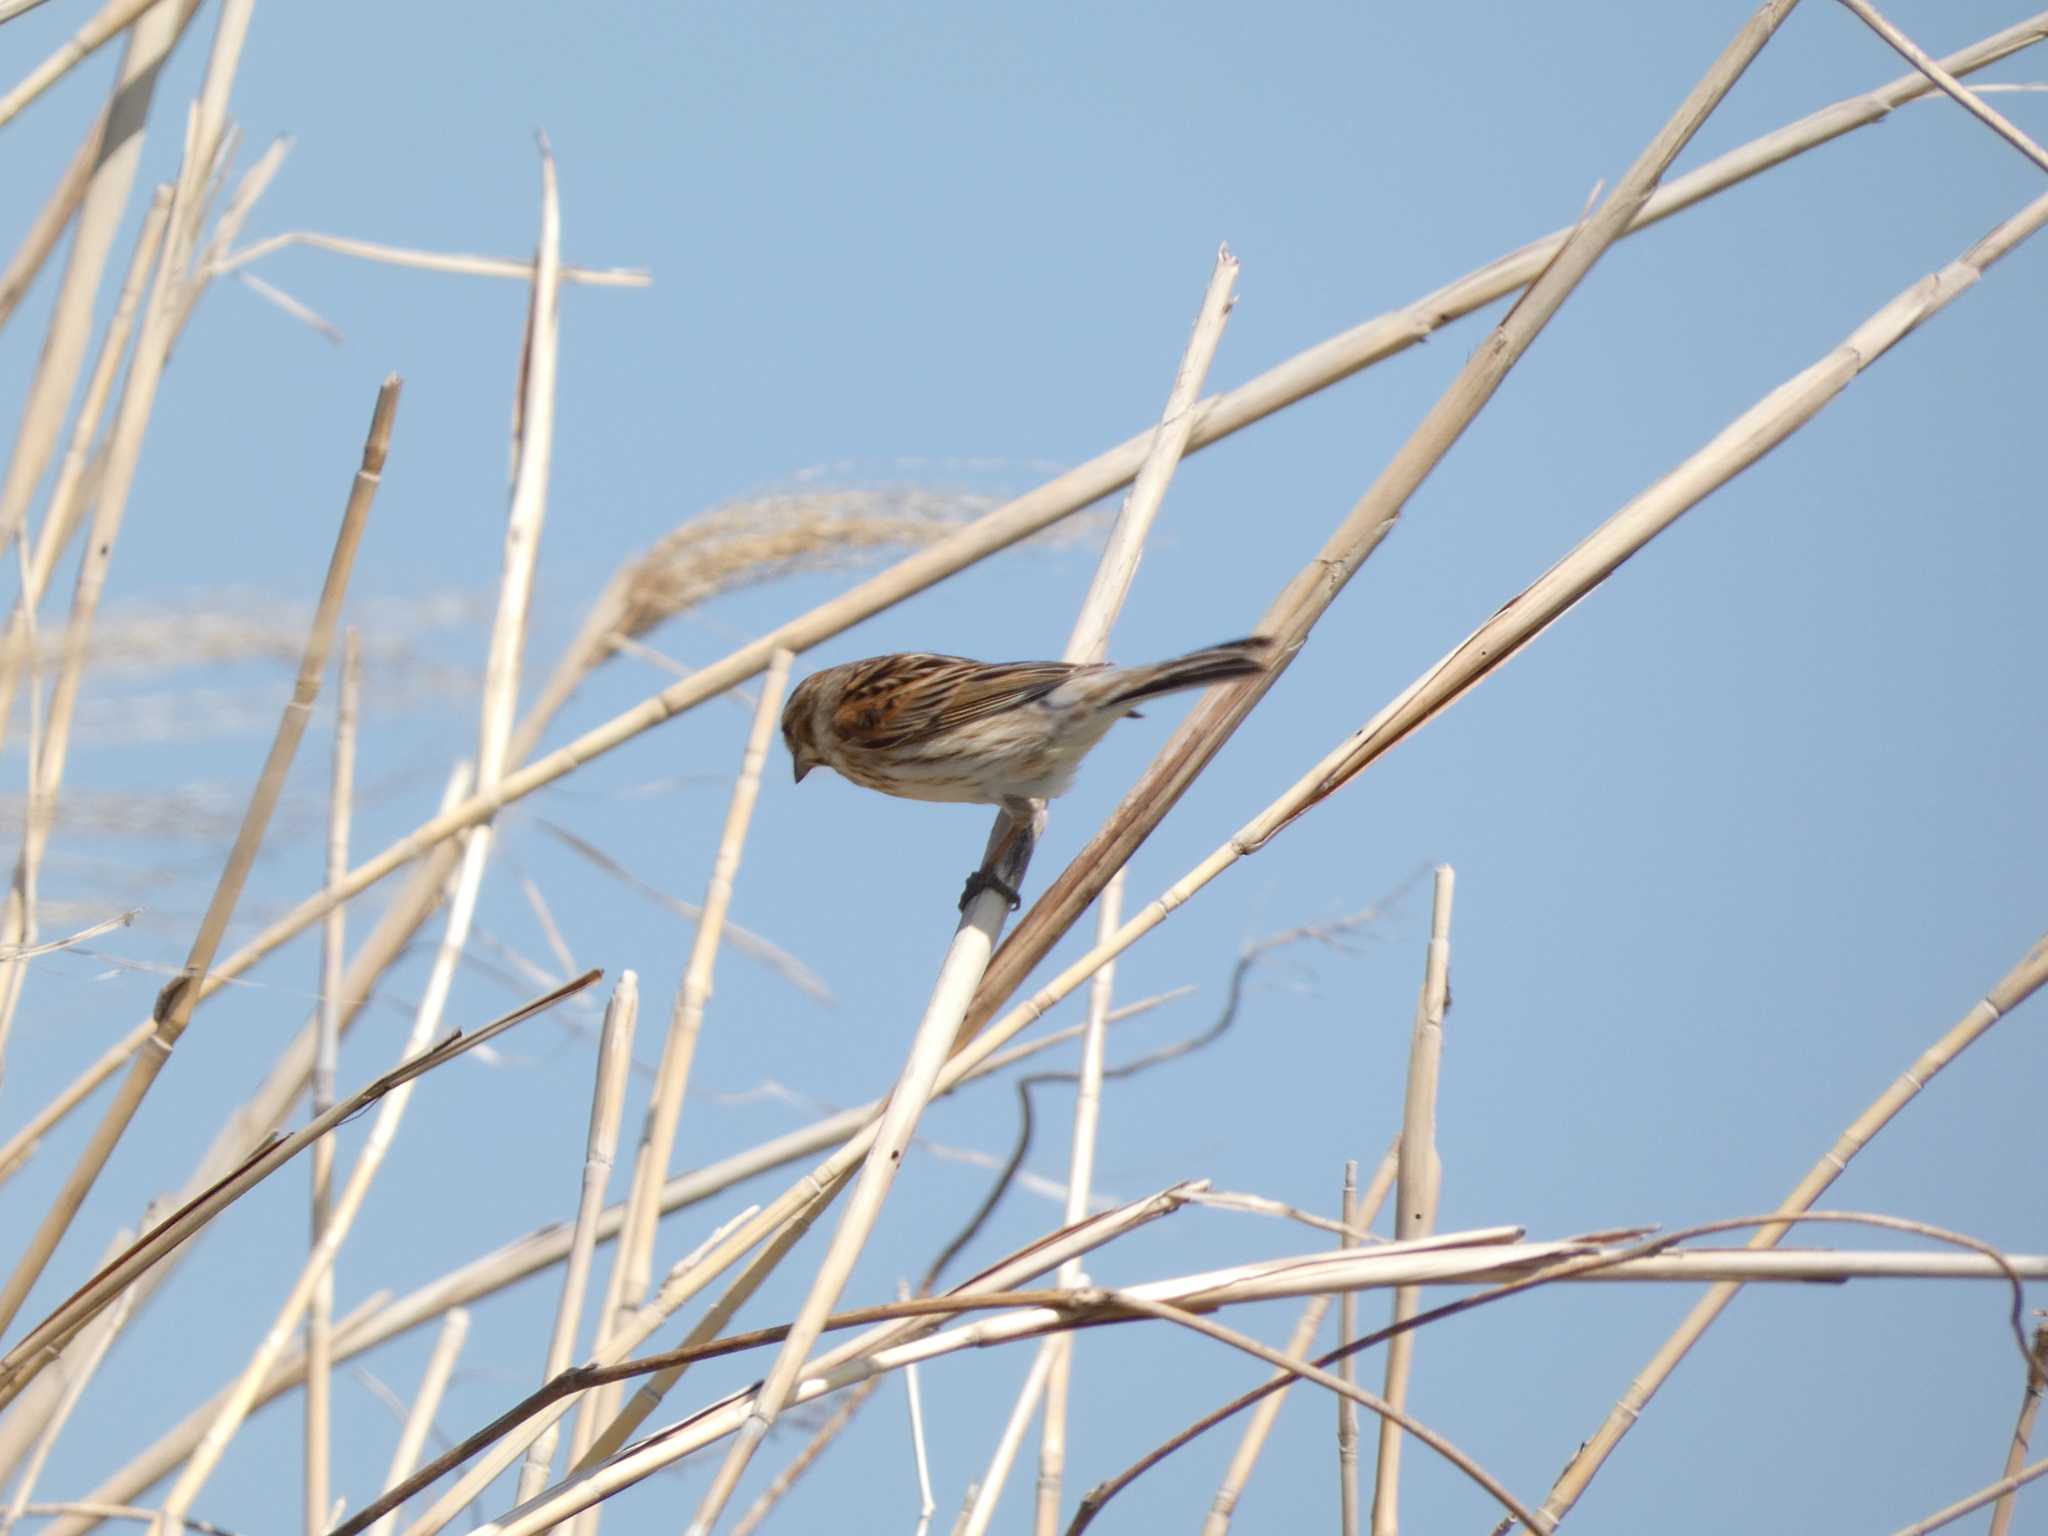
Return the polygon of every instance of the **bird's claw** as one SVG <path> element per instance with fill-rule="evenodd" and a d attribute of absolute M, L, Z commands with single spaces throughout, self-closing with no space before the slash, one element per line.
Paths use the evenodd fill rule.
<path fill-rule="evenodd" d="M 1021 908 L 1021 898 L 1015 888 L 984 867 L 976 870 L 968 877 L 958 907 L 963 913 L 982 892 L 991 891 L 1004 897 L 1008 904 L 1009 911 L 1014 912 Z"/>

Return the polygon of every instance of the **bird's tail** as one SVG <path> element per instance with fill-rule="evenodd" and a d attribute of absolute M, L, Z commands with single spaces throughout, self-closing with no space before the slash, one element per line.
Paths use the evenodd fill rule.
<path fill-rule="evenodd" d="M 1122 684 L 1107 702 L 1118 704 L 1133 704 L 1151 697 L 1256 675 L 1265 672 L 1271 664 L 1272 642 L 1265 637 L 1255 636 L 1206 648 L 1149 666 L 1125 669 Z"/>

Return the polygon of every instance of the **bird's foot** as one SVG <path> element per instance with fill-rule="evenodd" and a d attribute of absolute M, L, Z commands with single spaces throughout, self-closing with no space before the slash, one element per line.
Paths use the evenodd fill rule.
<path fill-rule="evenodd" d="M 991 891 L 1005 898 L 1012 913 L 1021 908 L 1021 898 L 1014 886 L 1004 880 L 984 866 L 968 876 L 959 904 L 960 911 L 965 912 L 977 897 L 985 891 Z"/>

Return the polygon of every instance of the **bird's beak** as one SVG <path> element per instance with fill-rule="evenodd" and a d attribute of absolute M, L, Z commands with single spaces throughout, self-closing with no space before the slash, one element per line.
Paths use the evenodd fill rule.
<path fill-rule="evenodd" d="M 801 783 L 814 764 L 800 756 L 793 757 L 794 782 Z"/>

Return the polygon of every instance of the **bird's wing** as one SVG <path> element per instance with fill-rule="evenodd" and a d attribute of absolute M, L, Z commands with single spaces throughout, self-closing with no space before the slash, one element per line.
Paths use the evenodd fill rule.
<path fill-rule="evenodd" d="M 833 729 L 846 743 L 865 749 L 888 749 L 917 743 L 1043 697 L 1069 679 L 1077 669 L 1073 664 L 1058 662 L 983 663 L 952 656 L 907 654 L 878 658 L 846 688 L 833 719 Z"/>

